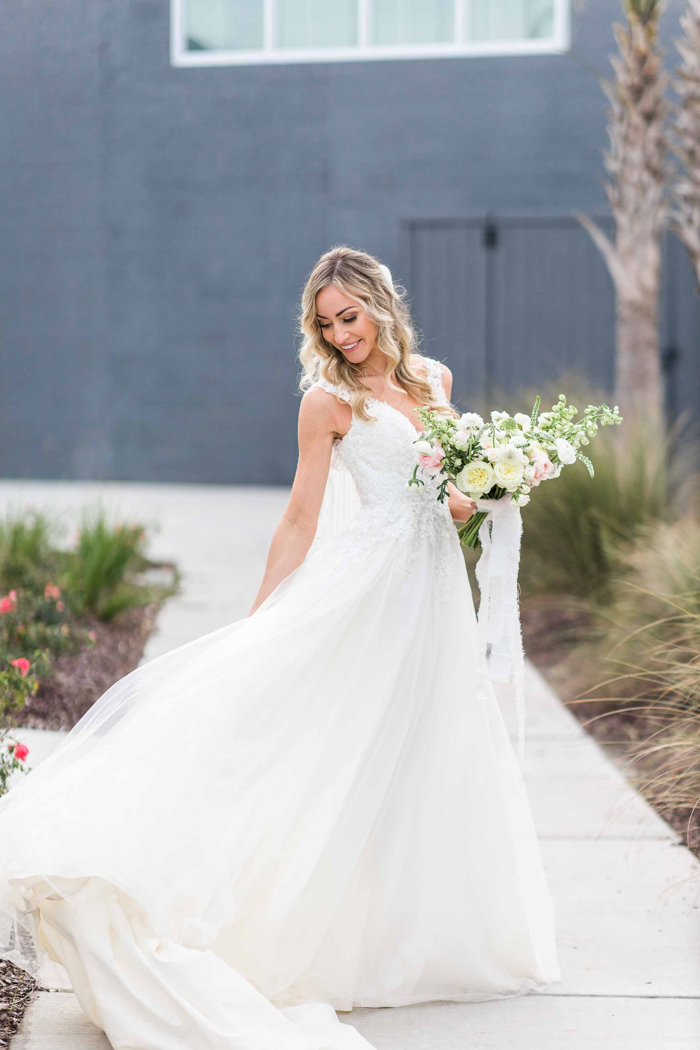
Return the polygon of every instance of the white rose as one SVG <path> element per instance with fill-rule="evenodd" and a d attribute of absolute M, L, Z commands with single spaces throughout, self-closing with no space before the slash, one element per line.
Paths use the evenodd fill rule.
<path fill-rule="evenodd" d="M 457 422 L 457 429 L 462 430 L 479 429 L 484 426 L 484 421 L 482 417 L 476 413 L 464 413 Z"/>
<path fill-rule="evenodd" d="M 557 454 L 561 464 L 568 465 L 573 464 L 576 460 L 576 451 L 571 443 L 565 439 L 561 438 L 557 438 L 555 443 Z"/>
<path fill-rule="evenodd" d="M 518 488 L 523 479 L 523 464 L 512 462 L 507 459 L 500 458 L 494 465 L 493 470 L 496 483 L 511 492 Z"/>
<path fill-rule="evenodd" d="M 525 493 L 521 493 L 514 497 L 514 501 L 517 506 L 522 507 L 528 504 L 530 500 L 530 495 Z"/>
<path fill-rule="evenodd" d="M 414 442 L 414 448 L 418 454 L 427 455 L 431 455 L 433 451 L 431 444 L 425 439 L 422 439 Z"/>
<path fill-rule="evenodd" d="M 486 456 L 488 460 L 492 463 L 499 459 L 500 450 L 496 448 L 488 448 L 486 451 Z"/>
<path fill-rule="evenodd" d="M 531 428 L 531 421 L 529 416 L 525 414 L 521 413 L 517 413 L 512 417 L 519 425 L 525 433 L 529 432 Z"/>
<path fill-rule="evenodd" d="M 490 464 L 484 461 L 474 460 L 461 470 L 454 480 L 458 489 L 464 493 L 472 493 L 476 492 L 480 494 L 490 489 L 493 483 L 494 471 Z"/>

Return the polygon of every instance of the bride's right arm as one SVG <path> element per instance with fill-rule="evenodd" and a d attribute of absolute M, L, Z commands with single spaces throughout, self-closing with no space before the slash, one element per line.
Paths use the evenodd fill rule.
<path fill-rule="evenodd" d="M 252 615 L 278 584 L 303 562 L 314 538 L 329 471 L 333 440 L 347 429 L 343 424 L 343 410 L 348 406 L 340 405 L 334 396 L 316 388 L 306 392 L 301 401 L 298 425 L 299 459 L 289 502 L 273 537 L 260 589 L 248 615 Z"/>

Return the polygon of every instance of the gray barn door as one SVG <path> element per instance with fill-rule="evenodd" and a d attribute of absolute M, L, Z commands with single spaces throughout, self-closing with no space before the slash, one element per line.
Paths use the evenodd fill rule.
<path fill-rule="evenodd" d="M 486 277 L 483 244 L 483 222 L 466 220 L 445 222 L 421 221 L 408 224 L 408 286 L 414 318 L 423 337 L 421 349 L 424 353 L 448 364 L 454 375 L 453 400 L 458 404 L 468 405 L 470 398 L 481 399 L 486 391 Z"/>
<path fill-rule="evenodd" d="M 447 362 L 455 373 L 454 400 L 461 405 L 550 381 L 573 371 L 606 390 L 612 387 L 614 354 L 614 294 L 607 268 L 585 230 L 574 219 L 483 219 L 455 221 L 415 221 L 408 224 L 408 283 L 416 321 L 423 334 L 425 352 Z"/>

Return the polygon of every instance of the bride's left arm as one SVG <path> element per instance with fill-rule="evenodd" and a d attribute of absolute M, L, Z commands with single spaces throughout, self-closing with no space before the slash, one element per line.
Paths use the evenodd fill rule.
<path fill-rule="evenodd" d="M 476 503 L 458 490 L 451 481 L 448 485 L 448 505 L 452 518 L 459 523 L 466 522 L 476 510 Z M 441 363 L 442 377 L 442 382 L 447 401 L 451 402 L 451 396 L 453 377 L 449 368 Z"/>

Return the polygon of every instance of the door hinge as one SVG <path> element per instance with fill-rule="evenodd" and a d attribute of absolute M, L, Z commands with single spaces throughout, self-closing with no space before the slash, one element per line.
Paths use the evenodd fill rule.
<path fill-rule="evenodd" d="M 496 248 L 498 241 L 498 228 L 495 222 L 488 220 L 484 223 L 483 234 L 483 244 L 486 249 L 492 249 Z"/>

